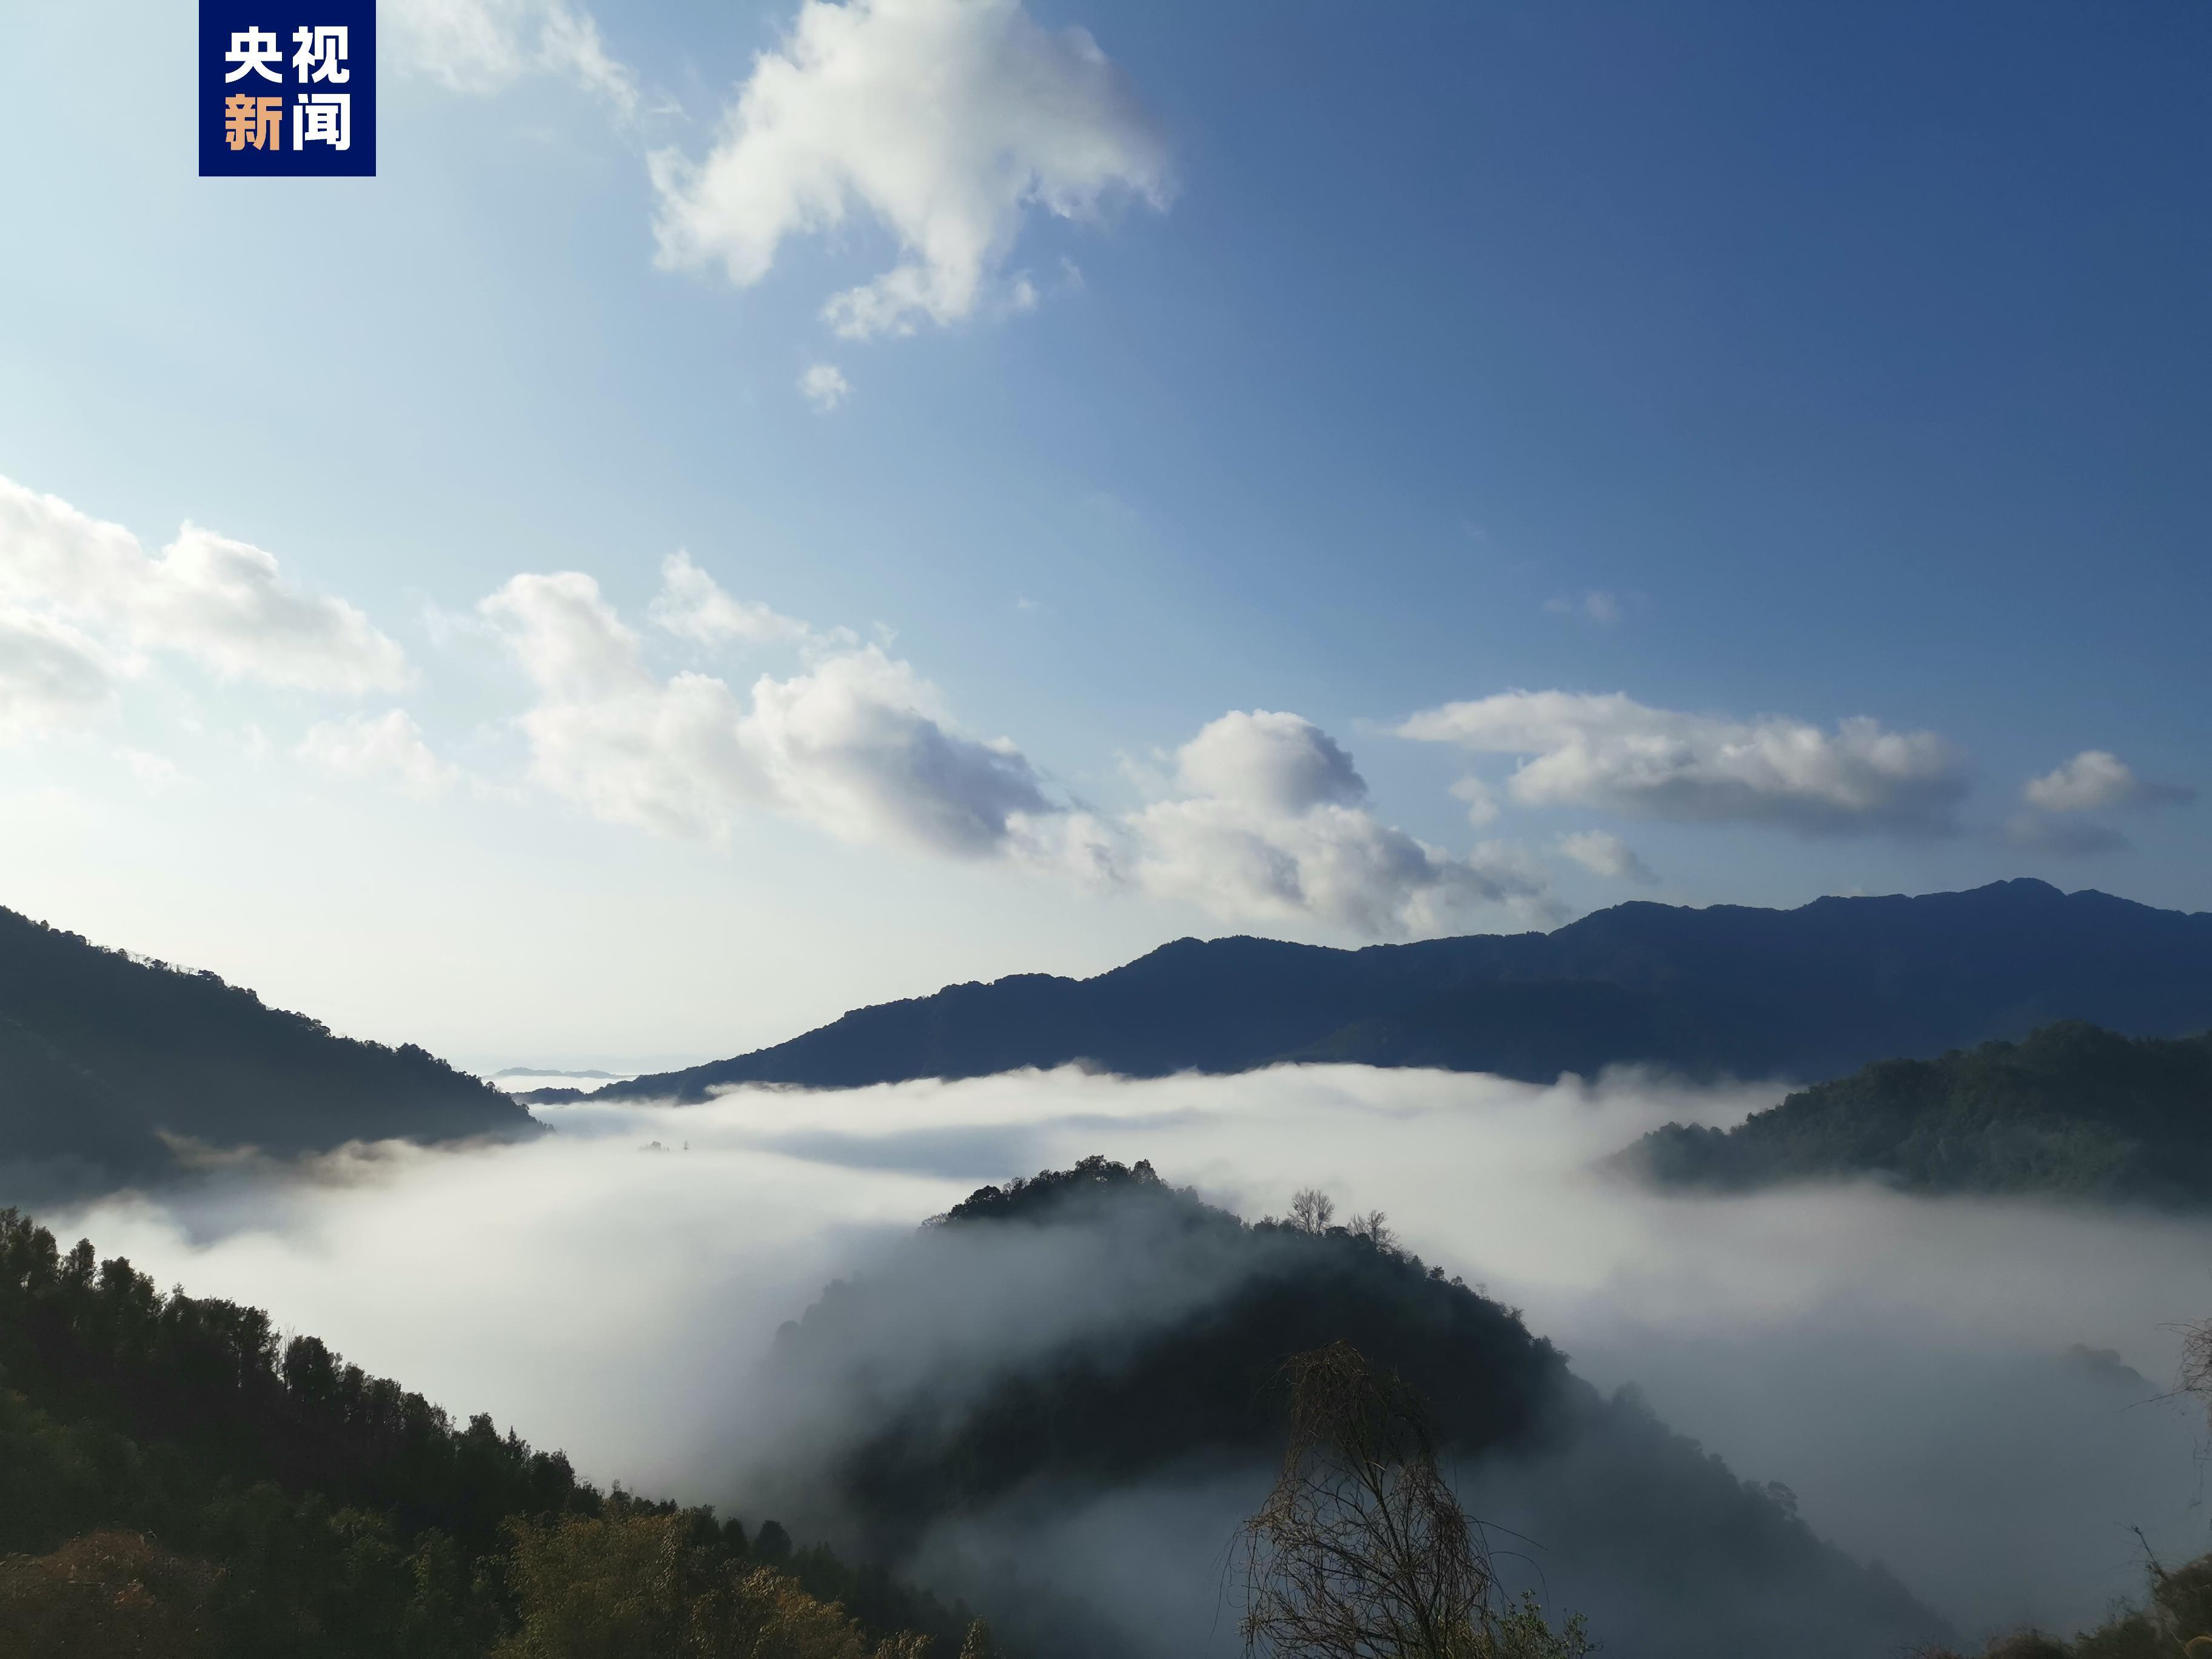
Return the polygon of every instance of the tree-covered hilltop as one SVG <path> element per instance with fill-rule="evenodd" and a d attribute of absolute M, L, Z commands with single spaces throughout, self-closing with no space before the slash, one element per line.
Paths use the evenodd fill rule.
<path fill-rule="evenodd" d="M 480 1415 L 459 1426 L 421 1395 L 346 1364 L 313 1336 L 281 1342 L 266 1312 L 227 1302 L 160 1292 L 124 1259 L 98 1261 L 88 1242 L 63 1252 L 51 1233 L 12 1210 L 0 1210 L 0 1652 L 33 1656 L 158 1655 L 163 1659 L 569 1659 L 630 1653 L 701 1659 L 921 1659 L 922 1635 L 951 1659 L 968 1632 L 965 1615 L 817 1547 L 799 1551 L 773 1521 L 757 1528 L 592 1486 L 559 1453 L 538 1451 Z"/>
<path fill-rule="evenodd" d="M 1619 1164 L 1662 1187 L 1738 1191 L 1789 1182 L 1876 1176 L 1909 1191 L 1933 1194 L 2015 1194 L 2198 1208 L 2212 1201 L 2203 1175 L 2212 1164 L 2212 1033 L 2179 1039 L 2130 1038 L 2077 1021 L 2046 1025 L 2020 1042 L 1994 1042 L 1930 1060 L 1889 1060 L 1796 1093 L 1729 1130 L 1668 1123 L 1620 1155 Z"/>
<path fill-rule="evenodd" d="M 337 1036 L 308 1016 L 266 1007 L 253 993 L 216 978 L 136 958 L 0 908 L 0 1168 L 1 1197 L 27 1196 L 156 1177 L 175 1167 L 165 1134 L 224 1147 L 251 1145 L 280 1154 L 330 1149 L 349 1140 L 404 1138 L 427 1140 L 535 1133 L 537 1124 L 510 1097 L 410 1044 L 398 1048 Z"/>
<path fill-rule="evenodd" d="M 1859 1565 L 1815 1537 L 1778 1492 L 1745 1482 L 1627 1395 L 1603 1398 L 1510 1310 L 1397 1247 L 1379 1215 L 1338 1222 L 1320 1194 L 1304 1194 L 1291 1218 L 1249 1223 L 1159 1180 L 1150 1168 L 1089 1158 L 1072 1169 L 980 1190 L 865 1274 L 837 1284 L 778 1338 L 768 1386 L 789 1412 L 793 1482 L 842 1499 L 840 1523 L 880 1551 L 904 1550 L 939 1526 L 1004 1517 L 1024 1536 L 1025 1508 L 1051 1493 L 1051 1515 L 1156 1483 L 1272 1467 L 1280 1455 L 1285 1407 L 1283 1367 L 1291 1356 L 1345 1341 L 1423 1396 L 1447 1454 L 1494 1498 L 1562 1606 L 1589 1610 L 1593 1631 L 1641 1659 L 1705 1659 L 1712 1653 L 1790 1652 L 1804 1659 L 1850 1659 L 1936 1638 L 1942 1623 L 1887 1573 Z M 1122 1653 L 1100 1619 L 1059 1615 L 1052 1647 L 1071 1657 Z M 994 1617 L 1024 1613 L 994 1599 Z"/>

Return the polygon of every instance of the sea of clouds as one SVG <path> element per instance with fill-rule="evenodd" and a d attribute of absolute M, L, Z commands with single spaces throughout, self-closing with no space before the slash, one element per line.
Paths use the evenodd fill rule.
<path fill-rule="evenodd" d="M 2094 1620 L 2142 1584 L 2143 1539 L 2170 1560 L 2207 1547 L 2199 1413 L 2173 1398 L 2181 1323 L 2212 1314 L 2212 1222 L 2014 1202 L 1914 1200 L 1869 1183 L 1727 1198 L 1658 1197 L 1595 1169 L 1597 1161 L 1667 1120 L 1729 1123 L 1776 1098 L 1773 1087 L 1692 1089 L 1632 1073 L 1540 1087 L 1480 1076 L 1328 1066 L 1137 1082 L 1065 1070 L 837 1092 L 746 1088 L 698 1107 L 577 1104 L 540 1109 L 554 1133 L 529 1144 L 444 1151 L 384 1144 L 297 1164 L 234 1163 L 159 1193 L 117 1194 L 41 1218 L 196 1294 L 247 1300 L 461 1413 L 487 1410 L 538 1444 L 562 1446 L 589 1477 L 750 1515 L 736 1473 L 761 1454 L 747 1407 L 751 1375 L 781 1322 L 976 1187 L 1099 1153 L 1155 1168 L 1249 1218 L 1285 1212 L 1296 1188 L 1322 1187 L 1346 1212 L 1382 1209 L 1407 1247 L 1516 1307 L 1602 1389 L 1635 1383 L 1666 1421 L 1726 1457 L 1740 1476 L 1789 1486 L 1814 1529 L 1857 1555 L 1881 1559 L 1969 1636 L 2031 1620 L 2063 1630 Z M 1220 1505 L 1184 1506 L 1135 1492 L 1069 1521 L 1158 1540 Z M 1038 1537 L 1097 1563 L 1113 1553 Z"/>

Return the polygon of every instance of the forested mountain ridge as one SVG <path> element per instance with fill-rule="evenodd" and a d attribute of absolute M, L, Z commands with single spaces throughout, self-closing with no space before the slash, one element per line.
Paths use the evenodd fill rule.
<path fill-rule="evenodd" d="M 2064 1018 L 2084 1018 L 2130 1035 L 2172 1036 L 2212 1025 L 2212 914 L 2165 911 L 2091 890 L 2066 895 L 2042 882 L 2016 879 L 1956 894 L 1820 899 L 1794 910 L 1623 903 L 1545 934 L 1478 935 L 1349 951 L 1249 938 L 1177 941 L 1088 981 L 1027 974 L 858 1010 L 788 1042 L 727 1060 L 612 1085 L 600 1097 L 703 1099 L 716 1087 L 753 1081 L 839 1088 L 1085 1061 L 1127 1076 L 1238 1072 L 1288 1059 L 1490 1071 L 1538 1081 L 1627 1061 L 1661 1064 L 1695 1076 L 1832 1077 L 1885 1056 L 1931 1055 Z M 525 1100 L 574 1100 L 578 1091 L 547 1090 Z"/>
<path fill-rule="evenodd" d="M 1929 1060 L 1891 1059 L 1795 1094 L 1729 1130 L 1669 1123 L 1619 1155 L 1619 1165 L 1658 1186 L 1739 1191 L 1792 1182 L 1876 1176 L 1909 1191 L 1934 1194 L 2035 1194 L 2202 1209 L 2212 1205 L 2212 1031 L 2182 1039 L 2130 1038 L 2078 1021 L 2042 1027 L 2019 1042 L 1995 1042 Z"/>
<path fill-rule="evenodd" d="M 539 1126 L 511 1097 L 410 1044 L 396 1048 L 336 1036 L 310 1017 L 265 1006 L 254 993 L 215 976 L 140 960 L 0 908 L 0 1166 L 19 1190 L 157 1176 L 175 1167 L 164 1133 L 220 1146 L 250 1145 L 283 1153 L 329 1149 L 351 1139 L 405 1138 L 424 1140 L 534 1133 Z"/>

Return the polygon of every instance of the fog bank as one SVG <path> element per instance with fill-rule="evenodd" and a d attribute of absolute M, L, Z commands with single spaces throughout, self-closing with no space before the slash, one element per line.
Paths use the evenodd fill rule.
<path fill-rule="evenodd" d="M 1789 1486 L 1814 1528 L 1857 1555 L 1879 1558 L 1969 1634 L 2018 1620 L 2088 1623 L 2141 1582 L 2132 1525 L 2177 1557 L 2204 1548 L 2193 1412 L 2150 1400 L 2174 1377 L 2178 1323 L 2212 1313 L 2212 1223 L 2009 1203 L 1908 1199 L 1868 1185 L 1729 1198 L 1659 1198 L 1591 1173 L 1589 1163 L 1668 1119 L 1728 1123 L 1776 1098 L 1773 1089 L 1688 1090 L 1633 1075 L 1543 1088 L 1467 1075 L 1315 1067 L 1135 1083 L 1068 1071 L 827 1094 L 749 1089 L 689 1109 L 580 1104 L 540 1110 L 558 1133 L 528 1145 L 477 1150 L 355 1149 L 296 1168 L 242 1162 L 157 1195 L 118 1196 L 41 1218 L 195 1293 L 248 1300 L 461 1413 L 487 1409 L 538 1443 L 564 1446 L 586 1474 L 757 1516 L 731 1473 L 745 1462 L 748 1379 L 780 1324 L 915 1225 L 983 1184 L 1097 1153 L 1156 1168 L 1249 1218 L 1284 1212 L 1295 1188 L 1322 1186 L 1346 1212 L 1383 1209 L 1407 1247 L 1518 1307 L 1601 1388 L 1635 1382 L 1665 1419 L 1727 1457 L 1740 1476 Z M 1162 1536 L 1153 1498 L 1136 1494 L 1070 1519 L 1071 1536 L 1121 1523 Z"/>

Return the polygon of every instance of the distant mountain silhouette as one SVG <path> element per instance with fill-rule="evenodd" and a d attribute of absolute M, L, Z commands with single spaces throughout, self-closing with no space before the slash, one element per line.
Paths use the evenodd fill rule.
<path fill-rule="evenodd" d="M 2092 890 L 2069 894 L 2025 878 L 1952 894 L 1821 899 L 1792 910 L 1625 902 L 1547 934 L 1480 935 L 1347 951 L 1249 938 L 1178 941 L 1088 981 L 1033 975 L 949 987 L 931 996 L 867 1007 L 783 1043 L 732 1059 L 610 1085 L 594 1097 L 702 1099 L 718 1085 L 750 1082 L 847 1087 L 921 1078 L 955 1078 L 1082 1061 L 1129 1076 L 1237 1072 L 1288 1059 L 1488 1071 L 1538 1081 L 1620 1062 L 1657 1062 L 1696 1076 L 1826 1078 L 1887 1056 L 1929 1056 L 2064 1018 L 2082 1018 L 2131 1036 L 2172 1036 L 2212 1025 L 2212 915 L 2160 910 Z M 521 1099 L 575 1100 L 581 1091 L 544 1090 Z"/>
<path fill-rule="evenodd" d="M 2079 1021 L 2045 1026 L 2021 1042 L 1994 1042 L 1930 1060 L 1887 1060 L 1796 1094 L 1729 1130 L 1669 1123 L 1628 1148 L 1615 1162 L 1658 1186 L 1737 1190 L 1801 1181 L 1878 1176 L 1907 1190 L 1928 1193 L 2031 1194 L 2078 1200 L 2136 1200 L 2181 1209 L 2212 1206 L 2203 1175 L 2212 1158 L 2212 1032 L 2185 1039 L 2128 1038 Z"/>
<path fill-rule="evenodd" d="M 0 1201 L 157 1176 L 176 1167 L 166 1134 L 223 1147 L 249 1145 L 283 1154 L 327 1149 L 356 1139 L 435 1139 L 533 1133 L 538 1126 L 511 1097 L 410 1045 L 396 1048 L 337 1036 L 309 1017 L 266 1007 L 253 993 L 214 976 L 139 960 L 0 908 Z"/>

